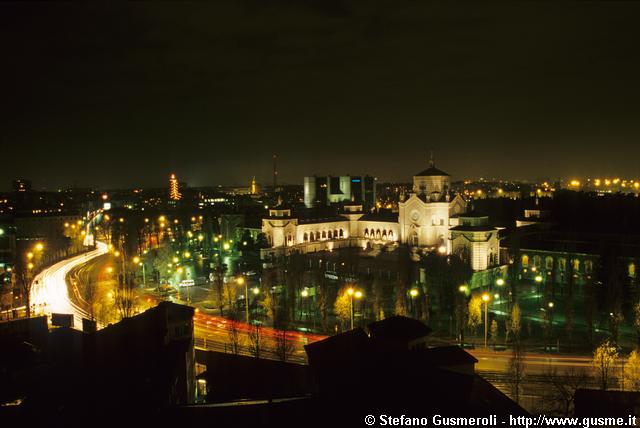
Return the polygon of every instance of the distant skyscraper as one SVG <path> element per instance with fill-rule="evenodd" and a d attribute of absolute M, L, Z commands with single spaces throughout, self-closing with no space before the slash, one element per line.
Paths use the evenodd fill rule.
<path fill-rule="evenodd" d="M 258 193 L 257 189 L 257 185 L 256 180 L 254 175 L 252 178 L 250 189 L 250 193 L 251 195 L 255 195 Z"/>
<path fill-rule="evenodd" d="M 179 201 L 182 197 L 179 187 L 179 183 L 177 178 L 175 174 L 171 174 L 169 182 L 169 199 L 175 201 Z"/>
<path fill-rule="evenodd" d="M 367 175 L 362 176 L 310 176 L 304 177 L 304 199 L 305 205 L 309 208 L 320 205 L 328 205 L 347 201 L 356 202 L 363 205 L 366 210 L 371 209 L 374 205 L 376 200 L 375 185 L 375 178 Z"/>

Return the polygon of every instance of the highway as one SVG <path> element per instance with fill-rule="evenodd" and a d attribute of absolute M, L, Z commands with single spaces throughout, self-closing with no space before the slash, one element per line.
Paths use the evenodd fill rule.
<path fill-rule="evenodd" d="M 108 248 L 106 244 L 98 242 L 95 250 L 61 261 L 41 271 L 33 280 L 30 293 L 30 299 L 31 305 L 35 307 L 36 314 L 41 314 L 62 313 L 74 315 L 74 327 L 77 329 L 82 329 L 82 318 L 89 318 L 88 312 L 70 299 L 66 278 L 69 272 L 73 269 L 87 262 L 108 252 Z"/>
<path fill-rule="evenodd" d="M 82 318 L 90 318 L 78 292 L 69 295 L 70 288 L 66 281 L 69 272 L 108 252 L 107 244 L 98 242 L 96 250 L 61 261 L 42 271 L 34 278 L 31 293 L 31 303 L 36 309 L 36 313 L 70 313 L 74 315 L 74 327 L 82 329 Z M 194 334 L 196 347 L 219 350 L 230 352 L 229 321 L 222 317 L 205 313 L 197 309 L 194 318 Z M 528 375 L 544 375 L 550 365 L 561 371 L 568 368 L 590 370 L 591 356 L 544 354 L 528 352 L 524 355 L 525 370 Z M 480 373 L 507 374 L 511 351 L 496 351 L 481 348 L 468 351 L 479 360 L 475 369 Z M 306 355 L 303 346 L 308 343 L 321 340 L 327 336 L 292 331 L 287 334 L 291 350 L 291 361 L 306 362 Z M 264 357 L 273 358 L 276 341 L 277 331 L 270 327 L 262 327 L 261 332 Z M 250 354 L 250 343 L 248 334 L 251 327 L 244 322 L 237 322 L 236 326 L 240 341 L 242 354 Z"/>

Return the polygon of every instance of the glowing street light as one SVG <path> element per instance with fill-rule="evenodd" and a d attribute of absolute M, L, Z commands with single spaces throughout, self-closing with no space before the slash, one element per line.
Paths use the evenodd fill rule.
<path fill-rule="evenodd" d="M 488 302 L 490 301 L 491 297 L 488 293 L 483 293 L 482 296 L 482 300 L 484 303 L 485 308 L 484 315 L 485 332 L 484 343 L 484 347 L 487 348 L 488 336 Z"/>
<path fill-rule="evenodd" d="M 535 282 L 540 283 L 543 281 L 543 277 L 541 275 L 537 275 L 535 278 Z"/>
<path fill-rule="evenodd" d="M 468 286 L 463 284 L 464 285 L 460 285 L 458 289 L 459 291 L 459 292 L 463 293 L 467 293 L 468 289 Z"/>
<path fill-rule="evenodd" d="M 244 277 L 240 276 L 236 278 L 236 283 L 239 285 L 244 285 L 245 287 L 245 309 L 246 323 L 249 324 L 249 301 L 248 284 Z"/>
<path fill-rule="evenodd" d="M 38 243 L 35 245 L 35 249 L 38 251 L 42 251 L 44 248 L 44 247 L 42 243 Z"/>
<path fill-rule="evenodd" d="M 409 294 L 411 298 L 411 307 L 414 319 L 417 316 L 416 311 L 415 299 L 419 294 L 419 292 L 417 288 L 412 288 L 409 292 Z"/>
<path fill-rule="evenodd" d="M 505 284 L 505 280 L 503 278 L 499 278 L 498 280 L 497 278 L 496 284 L 499 286 L 503 286 Z"/>
<path fill-rule="evenodd" d="M 354 298 L 355 298 L 359 299 L 363 297 L 363 293 L 359 290 L 355 290 L 355 289 L 351 287 L 347 289 L 347 293 L 350 297 L 350 320 L 351 328 L 353 331 L 354 325 Z"/>

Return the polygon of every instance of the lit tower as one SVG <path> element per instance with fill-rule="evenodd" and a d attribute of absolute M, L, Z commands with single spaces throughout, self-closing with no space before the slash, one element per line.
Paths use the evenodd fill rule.
<path fill-rule="evenodd" d="M 175 174 L 171 174 L 170 176 L 169 185 L 169 199 L 175 201 L 176 201 L 180 200 L 182 196 L 179 190 L 179 183 L 177 178 Z"/>
<path fill-rule="evenodd" d="M 277 184 L 277 178 L 278 174 L 277 167 L 277 155 L 275 154 L 273 154 L 273 191 L 276 192 Z"/>
<path fill-rule="evenodd" d="M 255 176 L 253 176 L 251 183 L 250 190 L 250 194 L 252 195 L 256 195 L 257 193 L 257 186 Z"/>

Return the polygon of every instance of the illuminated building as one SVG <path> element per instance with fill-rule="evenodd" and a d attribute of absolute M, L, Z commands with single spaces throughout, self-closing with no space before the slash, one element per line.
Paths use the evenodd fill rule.
<path fill-rule="evenodd" d="M 304 177 L 304 202 L 306 207 L 309 208 L 326 205 L 337 204 L 343 202 L 352 202 L 362 205 L 364 209 L 368 211 L 374 206 L 376 199 L 375 183 L 376 179 L 368 175 L 358 176 L 310 176 Z"/>
<path fill-rule="evenodd" d="M 282 205 L 270 208 L 268 216 L 262 220 L 262 230 L 272 247 L 264 250 L 262 256 L 287 254 L 294 251 L 305 253 L 337 249 L 347 247 L 357 247 L 374 251 L 391 250 L 400 243 L 407 244 L 421 251 L 437 251 L 442 254 L 451 254 L 453 241 L 456 251 L 466 255 L 475 271 L 499 264 L 497 230 L 484 223 L 463 218 L 468 205 L 461 196 L 450 191 L 450 175 L 438 169 L 432 162 L 429 168 L 413 176 L 413 188 L 407 200 L 400 199 L 398 212 L 383 210 L 368 213 L 360 202 L 353 202 L 348 198 L 338 213 L 310 218 L 302 213 L 296 213 L 289 207 Z M 335 186 L 342 186 L 342 196 L 346 193 L 347 179 L 352 180 L 353 176 L 343 177 L 305 177 L 305 206 L 316 200 L 325 201 L 338 194 Z M 319 196 L 317 189 L 323 189 Z"/>

